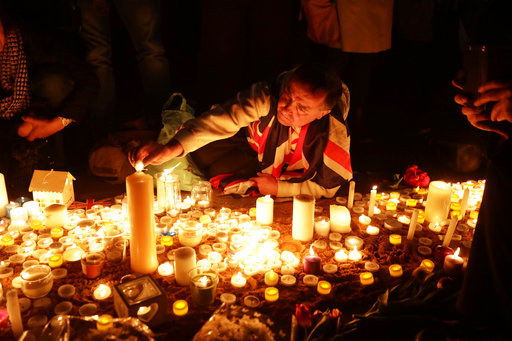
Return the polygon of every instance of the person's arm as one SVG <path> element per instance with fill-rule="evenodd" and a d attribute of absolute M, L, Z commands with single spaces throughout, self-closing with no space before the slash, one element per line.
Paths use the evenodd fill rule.
<path fill-rule="evenodd" d="M 300 194 L 308 194 L 313 196 L 317 199 L 323 197 L 328 198 L 332 198 L 337 192 L 341 185 L 329 189 L 325 188 L 310 180 L 298 183 L 293 183 L 285 181 L 277 180 L 277 197 L 285 197 L 294 196 Z"/>

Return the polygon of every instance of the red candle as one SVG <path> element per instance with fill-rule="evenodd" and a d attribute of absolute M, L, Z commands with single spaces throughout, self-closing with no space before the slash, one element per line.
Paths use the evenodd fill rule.
<path fill-rule="evenodd" d="M 315 254 L 311 245 L 310 250 L 310 255 L 304 257 L 303 266 L 304 272 L 310 274 L 315 274 L 320 272 L 321 266 L 321 258 L 315 255 Z"/>
<path fill-rule="evenodd" d="M 81 261 L 82 267 L 83 272 L 86 277 L 92 279 L 96 278 L 101 275 L 102 270 L 104 263 L 104 255 L 100 253 L 88 253 L 83 257 Z"/>
<path fill-rule="evenodd" d="M 461 273 L 462 271 L 464 262 L 462 258 L 458 256 L 459 252 L 460 252 L 460 248 L 459 247 L 453 255 L 447 255 L 444 260 L 443 269 L 446 274 L 453 275 L 457 275 Z"/>

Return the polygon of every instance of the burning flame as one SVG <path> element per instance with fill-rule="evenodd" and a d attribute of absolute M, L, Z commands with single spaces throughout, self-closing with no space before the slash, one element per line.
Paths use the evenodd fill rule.
<path fill-rule="evenodd" d="M 454 257 L 458 257 L 460 251 L 460 247 L 458 247 L 454 254 Z"/>
<path fill-rule="evenodd" d="M 375 184 L 372 188 L 372 190 L 376 190 L 377 188 L 377 187 Z"/>
<path fill-rule="evenodd" d="M 315 256 L 315 253 L 313 249 L 313 245 L 311 245 L 310 248 L 310 254 L 311 256 Z"/>
<path fill-rule="evenodd" d="M 141 172 L 143 170 L 144 166 L 144 165 L 142 161 L 138 161 L 135 166 L 135 168 L 137 172 Z"/>

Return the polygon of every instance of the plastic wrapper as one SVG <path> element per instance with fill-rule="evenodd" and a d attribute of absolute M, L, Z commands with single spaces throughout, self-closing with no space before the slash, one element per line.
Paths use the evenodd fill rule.
<path fill-rule="evenodd" d="M 274 341 L 274 335 L 270 327 L 273 323 L 271 319 L 266 316 L 248 308 L 235 305 L 231 305 L 223 304 L 210 318 L 193 338 L 194 341 L 214 341 L 242 340 L 246 341 L 253 340 Z"/>
<path fill-rule="evenodd" d="M 153 335 L 149 327 L 136 318 L 129 317 L 127 318 L 112 318 L 110 328 L 98 329 L 97 325 L 98 321 L 98 315 L 85 317 L 66 315 L 57 315 L 46 324 L 42 330 L 29 330 L 24 332 L 19 340 L 22 341 L 51 341 L 86 340 L 90 341 L 99 340 L 122 340 L 127 341 L 134 340 L 145 340 L 150 341 L 154 340 Z"/>

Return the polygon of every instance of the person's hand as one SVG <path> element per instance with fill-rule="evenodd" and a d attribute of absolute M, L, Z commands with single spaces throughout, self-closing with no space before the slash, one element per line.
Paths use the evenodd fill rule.
<path fill-rule="evenodd" d="M 512 121 L 504 117 L 510 118 L 510 97 L 507 98 L 506 91 L 499 91 L 501 95 L 497 95 L 494 93 L 488 94 L 482 99 L 488 89 L 494 89 L 496 82 L 489 82 L 479 87 L 479 92 L 482 93 L 482 97 L 473 102 L 470 101 L 469 97 L 463 94 L 457 94 L 454 99 L 456 103 L 460 104 L 462 106 L 461 111 L 466 117 L 469 122 L 475 127 L 482 130 L 494 132 L 499 134 L 506 138 L 509 136 L 509 129 L 505 126 L 500 121 L 506 120 L 512 122 Z M 497 98 L 497 96 L 501 96 L 502 100 L 495 104 L 491 112 L 483 110 L 482 105 L 493 101 L 489 98 Z M 453 80 L 452 84 L 461 90 L 463 88 Z M 496 110 L 493 117 L 494 107 L 500 103 L 501 103 Z M 508 115 L 503 111 L 507 111 L 507 101 L 508 101 Z"/>
<path fill-rule="evenodd" d="M 152 141 L 135 149 L 130 151 L 128 156 L 129 160 L 134 168 L 137 162 L 142 161 L 145 166 L 149 164 L 157 165 L 179 156 L 184 152 L 182 145 L 176 141 L 172 140 L 166 145 L 162 145 L 156 142 Z"/>
<path fill-rule="evenodd" d="M 43 119 L 32 117 L 26 116 L 28 117 L 22 117 L 23 122 L 18 128 L 18 135 L 21 137 L 25 137 L 28 141 L 32 142 L 37 138 L 45 138 L 54 134 L 64 128 L 62 121 L 58 116 L 52 119 Z"/>
<path fill-rule="evenodd" d="M 474 106 L 478 107 L 491 102 L 495 102 L 492 108 L 490 116 L 490 121 L 507 121 L 512 123 L 512 82 L 508 82 L 490 81 L 479 87 L 478 92 L 481 94 L 478 99 L 474 102 Z"/>
<path fill-rule="evenodd" d="M 260 193 L 264 195 L 277 195 L 278 189 L 278 184 L 277 180 L 273 175 L 269 174 L 261 173 L 257 173 L 257 177 L 250 178 L 250 180 L 254 181 L 256 184 L 258 188 Z"/>

